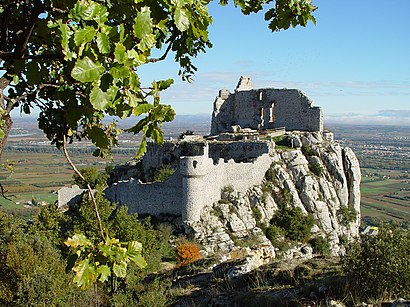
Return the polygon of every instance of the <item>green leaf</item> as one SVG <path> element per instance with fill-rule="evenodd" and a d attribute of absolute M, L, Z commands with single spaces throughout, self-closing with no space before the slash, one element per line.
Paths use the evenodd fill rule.
<path fill-rule="evenodd" d="M 88 57 L 87 56 L 82 59 L 78 59 L 75 64 L 75 65 L 71 73 L 71 76 L 75 79 L 81 82 L 92 82 L 100 79 L 105 70 L 105 69 L 99 62 L 95 63 Z"/>
<path fill-rule="evenodd" d="M 146 261 L 142 256 L 143 255 L 137 254 L 139 255 L 135 254 L 137 255 L 130 255 L 129 259 L 135 263 L 138 267 L 142 269 L 146 267 L 147 266 L 147 262 Z"/>
<path fill-rule="evenodd" d="M 88 133 L 89 137 L 94 144 L 99 148 L 105 149 L 109 148 L 110 143 L 108 139 L 108 137 L 105 133 L 105 131 L 100 127 L 94 126 L 90 129 L 88 129 Z"/>
<path fill-rule="evenodd" d="M 27 64 L 27 71 L 26 75 L 28 84 L 32 85 L 36 85 L 40 83 L 41 79 L 41 77 L 39 73 L 39 67 L 37 61 L 32 61 Z"/>
<path fill-rule="evenodd" d="M 102 244 L 98 246 L 98 248 L 102 253 L 103 256 L 109 258 L 114 255 L 114 253 L 111 246 L 110 245 Z"/>
<path fill-rule="evenodd" d="M 100 27 L 102 25 L 107 21 L 108 21 L 108 16 L 109 14 L 106 7 L 105 6 L 101 4 L 97 4 L 94 14 L 93 20 L 94 19 Z"/>
<path fill-rule="evenodd" d="M 81 20 L 84 13 L 86 9 L 86 7 L 79 2 L 78 1 L 70 11 L 69 17 L 70 15 L 74 20 L 79 21 Z"/>
<path fill-rule="evenodd" d="M 150 17 L 151 12 L 149 7 L 142 7 L 140 13 L 138 13 L 136 19 L 135 17 L 134 26 L 134 34 L 137 38 L 141 39 L 145 36 L 151 34 L 153 30 L 152 20 Z"/>
<path fill-rule="evenodd" d="M 141 141 L 136 157 L 137 159 L 141 157 L 145 153 L 147 149 L 147 145 L 146 136 L 144 135 Z"/>
<path fill-rule="evenodd" d="M 149 50 L 154 46 L 156 41 L 155 38 L 154 34 L 151 33 L 151 34 L 146 35 L 142 38 L 141 39 L 139 44 L 138 45 L 139 49 L 143 51 Z"/>
<path fill-rule="evenodd" d="M 167 105 L 165 106 L 164 107 L 165 113 L 164 117 L 164 121 L 167 122 L 168 122 L 172 121 L 175 117 L 176 114 L 174 110 L 171 106 Z"/>
<path fill-rule="evenodd" d="M 141 85 L 139 77 L 136 73 L 131 71 L 131 73 L 129 81 L 130 87 L 133 91 L 138 92 L 140 91 L 140 85 Z"/>
<path fill-rule="evenodd" d="M 98 32 L 100 33 L 97 33 L 97 39 L 96 37 L 97 46 L 100 52 L 104 54 L 106 54 L 110 53 L 110 44 L 108 35 L 102 32 Z"/>
<path fill-rule="evenodd" d="M 128 132 L 136 134 L 140 132 L 149 122 L 148 118 L 143 118 L 134 126 L 126 130 L 126 132 Z M 143 138 L 145 137 L 144 135 Z"/>
<path fill-rule="evenodd" d="M 111 271 L 109 266 L 106 265 L 102 265 L 97 268 L 97 273 L 101 275 L 100 276 L 99 281 L 103 282 L 108 281 L 108 279 L 111 275 Z"/>
<path fill-rule="evenodd" d="M 127 78 L 128 78 L 130 74 L 130 70 L 128 67 L 121 65 L 116 65 L 118 66 L 113 66 L 110 70 L 111 75 L 114 79 L 118 79 L 122 81 Z"/>
<path fill-rule="evenodd" d="M 95 82 L 93 89 L 91 90 L 89 98 L 90 98 L 90 102 L 96 110 L 103 110 L 114 100 L 118 90 L 118 88 L 114 86 L 110 86 L 108 90 L 106 92 L 102 91 L 99 85 L 98 81 L 96 84 Z"/>
<path fill-rule="evenodd" d="M 59 20 L 58 23 L 59 29 L 61 33 L 61 45 L 63 49 L 63 54 L 65 55 L 65 59 L 67 60 L 71 60 L 73 57 L 73 55 L 69 48 L 69 42 L 70 38 L 73 33 L 68 25 Z"/>
<path fill-rule="evenodd" d="M 170 79 L 165 80 L 157 81 L 157 86 L 158 90 L 164 90 L 170 87 L 174 82 L 174 80 L 170 78 Z"/>
<path fill-rule="evenodd" d="M 127 53 L 128 58 L 135 60 L 133 62 L 134 67 L 135 66 L 139 66 L 145 63 L 147 59 L 147 58 L 144 54 L 140 54 L 135 50 L 128 50 Z"/>
<path fill-rule="evenodd" d="M 176 27 L 182 32 L 186 31 L 189 28 L 190 22 L 186 12 L 182 7 L 176 7 L 174 15 Z"/>
<path fill-rule="evenodd" d="M 136 241 L 132 241 L 128 243 L 128 252 L 131 253 L 135 253 L 139 252 L 138 253 L 142 251 L 142 244 L 140 242 Z"/>
<path fill-rule="evenodd" d="M 120 42 L 116 44 L 114 53 L 115 59 L 118 63 L 122 64 L 127 60 L 126 53 L 126 49 L 124 45 Z"/>
<path fill-rule="evenodd" d="M 13 77 L 13 81 L 16 86 L 19 82 L 19 76 L 18 75 L 14 75 Z"/>
<path fill-rule="evenodd" d="M 124 261 L 123 260 L 120 264 L 114 263 L 113 266 L 113 272 L 117 277 L 124 278 L 126 277 L 127 263 Z"/>
<path fill-rule="evenodd" d="M 72 237 L 67 239 L 64 243 L 67 246 L 71 247 L 76 248 L 79 246 L 84 246 L 84 247 L 88 246 L 92 246 L 92 243 L 85 235 L 81 234 L 76 234 Z"/>
<path fill-rule="evenodd" d="M 76 46 L 80 46 L 81 44 L 91 42 L 94 38 L 97 32 L 97 31 L 94 27 L 90 26 L 85 26 L 85 27 L 81 29 L 81 28 L 76 31 L 74 35 L 74 41 L 76 45 Z"/>
<path fill-rule="evenodd" d="M 80 16 L 82 20 L 93 20 L 97 14 L 98 10 L 98 5 L 96 2 L 90 1 L 81 1 L 85 9 L 86 10 L 83 10 Z"/>
<path fill-rule="evenodd" d="M 75 267 L 74 266 L 73 271 L 77 273 L 73 280 L 77 285 L 79 288 L 80 286 L 83 290 L 88 288 L 93 285 L 93 284 L 96 280 L 97 276 L 96 267 L 95 269 L 94 263 L 90 263 L 88 257 L 87 259 L 79 261 Z"/>
<path fill-rule="evenodd" d="M 133 108 L 138 106 L 143 100 L 139 97 L 132 93 L 128 93 L 127 97 L 128 101 L 128 103 L 132 108 L 133 106 Z M 136 116 L 138 116 L 137 114 Z"/>
<path fill-rule="evenodd" d="M 160 144 L 163 144 L 163 132 L 159 126 L 154 125 L 153 124 L 151 133 L 151 137 L 156 143 Z"/>
<path fill-rule="evenodd" d="M 132 112 L 134 116 L 138 116 L 144 113 L 145 113 L 149 112 L 152 108 L 152 105 L 148 103 L 140 103 L 134 107 Z"/>

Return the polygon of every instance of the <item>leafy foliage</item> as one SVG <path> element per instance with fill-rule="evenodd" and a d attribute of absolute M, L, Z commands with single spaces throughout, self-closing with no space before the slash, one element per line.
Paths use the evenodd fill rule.
<path fill-rule="evenodd" d="M 39 214 L 29 223 L 9 215 L 0 212 L 0 282 L 0 305 L 4 306 L 17 305 L 77 306 L 89 306 L 94 304 L 97 295 L 101 305 L 109 305 L 120 301 L 129 305 L 135 304 L 135 296 L 148 295 L 150 283 L 146 284 L 147 289 L 142 289 L 140 285 L 142 279 L 151 273 L 159 270 L 161 258 L 165 257 L 175 259 L 174 250 L 169 243 L 170 229 L 166 227 L 160 227 L 157 231 L 147 218 L 143 224 L 135 214 L 127 214 L 127 207 L 116 208 L 109 205 L 99 203 L 103 213 L 102 217 L 109 233 L 121 242 L 128 242 L 139 241 L 143 247 L 140 255 L 147 261 L 147 265 L 142 271 L 132 260 L 128 262 L 125 278 L 117 278 L 111 269 L 110 282 L 102 283 L 97 279 L 96 285 L 98 289 L 80 290 L 72 280 L 76 276 L 74 271 L 65 273 L 69 251 L 64 242 L 68 236 L 72 237 L 81 232 L 94 235 L 87 238 L 82 244 L 88 240 L 97 248 L 99 243 L 95 221 L 92 210 L 76 210 L 63 213 L 57 209 L 55 205 L 45 206 Z M 77 255 L 69 258 L 71 265 L 75 259 L 84 260 L 86 255 L 82 251 L 80 259 Z M 84 270 L 84 273 L 94 275 L 94 270 Z M 122 244 L 118 249 L 128 248 L 128 244 Z M 101 273 L 109 274 L 102 267 Z M 81 204 L 85 208 L 89 208 L 88 204 Z M 87 269 L 87 264 L 83 263 L 83 269 Z M 100 247 L 104 248 L 101 242 Z"/>
<path fill-rule="evenodd" d="M 282 245 L 284 236 L 285 236 L 285 230 L 278 226 L 274 225 L 270 225 L 266 230 L 266 237 L 272 242 L 273 246 L 278 247 Z"/>
<path fill-rule="evenodd" d="M 361 240 L 348 246 L 346 255 L 343 260 L 343 269 L 347 276 L 350 290 L 357 300 L 374 300 L 378 301 L 400 297 L 410 297 L 410 233 L 396 225 L 389 225 L 385 224 L 380 227 L 377 235 L 373 236 L 362 235 Z"/>
<path fill-rule="evenodd" d="M 128 262 L 132 260 L 138 267 L 143 268 L 147 265 L 145 259 L 141 256 L 142 244 L 137 241 L 132 241 L 127 243 L 121 242 L 118 239 L 106 237 L 105 242 L 101 242 L 96 246 L 82 234 L 76 234 L 65 242 L 66 245 L 72 248 L 74 252 L 69 258 L 69 263 L 67 269 L 72 269 L 76 274 L 73 280 L 81 289 L 86 289 L 94 284 L 98 280 L 102 282 L 107 281 L 113 275 L 119 278 L 126 278 Z"/>
<path fill-rule="evenodd" d="M 277 180 L 276 177 L 276 172 L 274 167 L 274 163 L 272 163 L 270 167 L 266 172 L 265 175 L 265 179 L 270 182 L 274 182 L 273 183 Z"/>
<path fill-rule="evenodd" d="M 77 292 L 75 288 L 70 284 L 71 274 L 67 275 L 64 270 L 65 266 L 65 262 L 60 255 L 59 249 L 55 246 L 54 241 L 49 240 L 48 233 L 15 217 L 0 212 L 0 272 L 0 305 L 5 306 L 63 306 L 70 305 L 70 302 L 75 301 L 79 305 L 89 305 L 92 300 L 87 292 Z"/>

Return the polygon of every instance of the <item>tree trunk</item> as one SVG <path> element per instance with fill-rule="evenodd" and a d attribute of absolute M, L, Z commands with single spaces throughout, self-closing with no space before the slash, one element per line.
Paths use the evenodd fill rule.
<path fill-rule="evenodd" d="M 3 125 L 1 128 L 3 130 L 4 134 L 4 138 L 0 139 L 0 162 L 2 157 L 2 156 L 5 145 L 6 145 L 7 139 L 13 123 L 11 116 L 9 114 L 5 114 L 2 118 L 4 124 Z"/>
<path fill-rule="evenodd" d="M 10 80 L 4 76 L 3 75 L 0 79 L 0 109 L 2 109 L 3 113 L 1 117 L 3 124 L 0 128 L 1 129 L 2 129 L 4 133 L 4 137 L 1 139 L 0 137 L 0 162 L 1 160 L 3 151 L 10 131 L 13 123 L 10 113 L 13 107 L 13 103 L 10 101 L 6 102 L 6 100 L 4 96 L 4 91 L 10 83 Z"/>

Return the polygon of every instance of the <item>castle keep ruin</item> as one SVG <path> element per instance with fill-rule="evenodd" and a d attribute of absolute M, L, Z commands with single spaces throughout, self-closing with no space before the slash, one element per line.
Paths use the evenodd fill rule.
<path fill-rule="evenodd" d="M 295 130 L 306 131 L 323 131 L 323 116 L 321 107 L 312 107 L 312 101 L 300 91 L 295 89 L 277 89 L 271 88 L 253 89 L 250 78 L 246 77 L 241 77 L 234 93 L 231 93 L 227 90 L 221 90 L 214 103 L 214 110 L 212 115 L 211 134 L 214 135 L 226 132 L 233 132 L 237 126 L 258 130 L 265 129 L 272 129 L 282 127 L 289 131 Z"/>

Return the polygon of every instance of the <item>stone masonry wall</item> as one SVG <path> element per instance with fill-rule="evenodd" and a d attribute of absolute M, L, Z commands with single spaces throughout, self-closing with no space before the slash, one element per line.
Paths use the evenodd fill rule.
<path fill-rule="evenodd" d="M 190 222 L 199 221 L 201 209 L 221 199 L 221 191 L 226 187 L 230 186 L 240 193 L 244 193 L 251 187 L 261 183 L 264 176 L 271 163 L 271 159 L 268 154 L 263 154 L 252 162 L 247 162 L 235 163 L 233 159 L 226 162 L 221 158 L 216 165 L 212 159 L 205 156 L 187 157 L 181 159 L 181 173 L 183 177 L 183 207 L 182 216 L 183 220 Z"/>
<path fill-rule="evenodd" d="M 116 183 L 105 190 L 105 196 L 111 201 L 115 202 L 120 205 L 126 205 L 129 209 L 129 213 L 148 214 L 155 215 L 166 214 L 181 215 L 182 207 L 182 180 L 181 176 L 177 171 L 164 182 L 142 183 L 140 181 L 132 179 Z"/>
<path fill-rule="evenodd" d="M 211 134 L 217 134 L 230 131 L 233 125 L 238 125 L 242 128 L 261 129 L 270 129 L 284 127 L 288 130 L 315 131 L 323 131 L 323 117 L 321 107 L 312 107 L 312 101 L 304 94 L 300 91 L 295 89 L 275 89 L 271 88 L 257 89 L 252 89 L 250 79 L 242 76 L 235 93 L 230 93 L 226 90 L 221 90 L 214 103 L 214 109 L 211 127 Z"/>
<path fill-rule="evenodd" d="M 161 183 L 143 183 L 138 180 L 128 180 L 119 182 L 106 189 L 105 194 L 108 199 L 121 205 L 128 205 L 130 213 L 149 214 L 155 215 L 166 214 L 182 215 L 183 220 L 190 222 L 197 221 L 203 207 L 221 199 L 221 192 L 224 187 L 231 186 L 238 191 L 244 193 L 252 186 L 261 183 L 266 171 L 269 167 L 271 160 L 268 153 L 264 153 L 248 162 L 237 163 L 232 159 L 226 161 L 222 158 L 216 160 L 210 157 L 209 146 L 205 146 L 205 155 L 180 157 L 179 169 L 167 180 Z M 258 144 L 255 149 L 259 154 L 262 145 Z M 249 147 L 249 154 L 252 155 L 252 151 Z"/>

